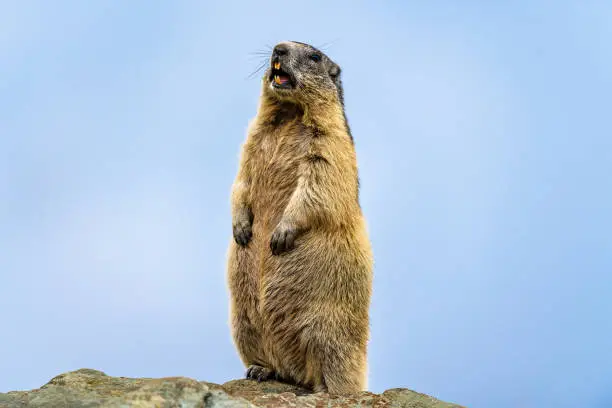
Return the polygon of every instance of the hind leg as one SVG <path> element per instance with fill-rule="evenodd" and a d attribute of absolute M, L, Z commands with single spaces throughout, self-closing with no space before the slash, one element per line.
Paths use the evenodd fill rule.
<path fill-rule="evenodd" d="M 365 391 L 367 387 L 366 368 L 366 352 L 355 345 L 330 342 L 321 347 L 318 356 L 321 369 L 321 376 L 316 380 L 313 388 L 315 392 L 327 392 L 331 394 L 340 395 L 352 394 Z"/>
<path fill-rule="evenodd" d="M 368 332 L 366 328 L 351 335 L 343 330 L 342 324 L 336 321 L 335 324 L 329 323 L 313 329 L 308 333 L 308 354 L 307 364 L 310 368 L 310 381 L 315 392 L 328 392 L 332 394 L 351 394 L 365 391 L 367 387 L 367 337 L 363 334 Z"/>
<path fill-rule="evenodd" d="M 261 324 L 258 312 L 258 301 L 259 286 L 257 272 L 255 268 L 255 260 L 250 250 L 246 248 L 242 248 L 232 243 L 228 261 L 228 279 L 230 295 L 231 334 L 239 355 L 246 368 L 253 365 L 266 366 L 261 335 Z"/>
<path fill-rule="evenodd" d="M 240 310 L 240 306 L 237 305 L 232 307 L 232 337 L 239 355 L 242 361 L 247 367 L 253 364 L 261 364 L 263 359 L 261 348 L 260 334 L 245 312 L 244 310 Z"/>
<path fill-rule="evenodd" d="M 366 369 L 366 355 L 365 350 L 361 350 L 357 347 L 337 344 L 335 347 L 331 346 L 323 356 L 322 372 L 324 383 L 321 389 L 325 390 L 331 394 L 351 394 L 365 391 L 367 386 Z"/>

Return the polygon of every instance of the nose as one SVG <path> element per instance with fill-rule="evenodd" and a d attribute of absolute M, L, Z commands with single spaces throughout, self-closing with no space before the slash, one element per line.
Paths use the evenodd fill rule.
<path fill-rule="evenodd" d="M 273 52 L 273 57 L 280 57 L 288 54 L 289 50 L 288 46 L 284 44 L 280 44 L 276 46 L 275 45 Z"/>

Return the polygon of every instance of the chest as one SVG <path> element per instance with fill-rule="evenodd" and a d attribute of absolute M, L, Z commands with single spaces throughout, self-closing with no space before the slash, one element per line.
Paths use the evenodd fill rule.
<path fill-rule="evenodd" d="M 253 172 L 261 181 L 268 182 L 280 182 L 284 184 L 297 177 L 297 172 L 300 164 L 305 158 L 310 147 L 312 137 L 304 128 L 300 123 L 291 123 L 280 128 L 258 134 L 253 139 L 253 144 L 251 147 L 251 151 L 254 157 L 253 164 Z"/>

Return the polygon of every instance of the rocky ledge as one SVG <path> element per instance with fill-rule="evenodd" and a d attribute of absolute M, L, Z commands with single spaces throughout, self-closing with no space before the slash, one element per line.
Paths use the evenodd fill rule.
<path fill-rule="evenodd" d="M 53 408 L 85 408 L 102 407 L 125 408 L 210 408 L 305 407 L 320 408 L 347 407 L 449 408 L 463 408 L 458 405 L 443 402 L 429 396 L 406 389 L 390 389 L 381 394 L 365 392 L 349 396 L 331 396 L 327 394 L 314 394 L 301 388 L 273 381 L 259 383 L 249 380 L 234 380 L 221 385 L 199 381 L 183 377 L 172 377 L 156 379 L 142 378 L 111 377 L 102 372 L 89 369 L 82 369 L 56 376 L 39 389 L 28 391 L 15 391 L 4 394 L 0 393 L 0 408 L 48 407 Z"/>

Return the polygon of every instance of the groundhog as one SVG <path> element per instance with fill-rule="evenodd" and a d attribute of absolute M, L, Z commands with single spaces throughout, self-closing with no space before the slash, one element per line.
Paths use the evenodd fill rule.
<path fill-rule="evenodd" d="M 369 338 L 369 311 L 372 286 L 373 255 L 359 201 L 359 180 L 353 139 L 345 116 L 340 67 L 321 51 L 307 44 L 292 41 L 279 43 L 271 53 L 270 66 L 264 74 L 258 113 L 249 126 L 246 140 L 242 146 L 238 173 L 232 188 L 231 198 L 233 233 L 228 256 L 228 279 L 230 294 L 231 333 L 240 356 L 247 369 L 246 377 L 258 380 L 278 379 L 308 387 L 315 391 L 341 395 L 367 389 L 367 345 Z"/>

